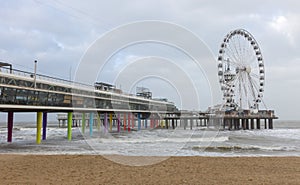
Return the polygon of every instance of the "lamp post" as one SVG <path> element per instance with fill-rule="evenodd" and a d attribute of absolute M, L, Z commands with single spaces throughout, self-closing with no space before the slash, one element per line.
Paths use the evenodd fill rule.
<path fill-rule="evenodd" d="M 36 78 L 37 64 L 37 60 L 35 60 L 34 63 L 34 88 L 36 88 Z"/>

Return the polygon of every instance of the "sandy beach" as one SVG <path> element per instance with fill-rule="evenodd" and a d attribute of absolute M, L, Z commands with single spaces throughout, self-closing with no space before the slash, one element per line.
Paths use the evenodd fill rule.
<path fill-rule="evenodd" d="M 18 155 L 4 154 L 0 156 L 0 178 L 1 184 L 300 184 L 300 157 L 172 157 L 159 163 L 148 166 L 128 166 L 115 163 L 101 156 L 91 155 Z M 150 158 L 145 156 L 145 160 Z"/>

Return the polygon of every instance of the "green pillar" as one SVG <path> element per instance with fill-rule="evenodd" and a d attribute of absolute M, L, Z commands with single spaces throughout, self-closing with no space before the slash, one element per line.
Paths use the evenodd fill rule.
<path fill-rule="evenodd" d="M 41 143 L 41 136 L 42 122 L 42 112 L 37 112 L 37 128 L 36 139 L 36 143 L 39 144 Z"/>
<path fill-rule="evenodd" d="M 68 112 L 68 126 L 67 137 L 69 141 L 72 139 L 72 112 Z"/>

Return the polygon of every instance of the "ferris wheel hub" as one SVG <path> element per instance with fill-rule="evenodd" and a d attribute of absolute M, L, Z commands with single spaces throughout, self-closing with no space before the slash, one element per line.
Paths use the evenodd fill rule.
<path fill-rule="evenodd" d="M 249 66 L 246 67 L 246 71 L 249 75 L 251 72 L 251 67 Z"/>

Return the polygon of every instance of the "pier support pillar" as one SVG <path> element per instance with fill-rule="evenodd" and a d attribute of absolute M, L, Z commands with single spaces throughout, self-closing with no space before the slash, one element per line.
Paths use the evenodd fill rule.
<path fill-rule="evenodd" d="M 245 121 L 246 125 L 246 129 L 249 130 L 249 119 L 246 118 Z"/>
<path fill-rule="evenodd" d="M 107 132 L 107 113 L 105 111 L 104 116 L 104 132 Z"/>
<path fill-rule="evenodd" d="M 138 130 L 142 129 L 141 128 L 141 114 L 139 113 L 137 114 L 138 120 Z"/>
<path fill-rule="evenodd" d="M 253 118 L 249 121 L 251 121 L 251 128 L 253 131 L 254 127 L 254 119 Z"/>
<path fill-rule="evenodd" d="M 148 121 L 147 117 L 146 119 L 145 117 L 144 123 L 146 130 L 148 126 L 147 127 Z"/>
<path fill-rule="evenodd" d="M 257 128 L 258 129 L 260 129 L 260 119 L 258 119 L 256 120 Z"/>
<path fill-rule="evenodd" d="M 238 119 L 234 119 L 234 129 L 237 130 L 237 125 Z"/>
<path fill-rule="evenodd" d="M 128 127 L 127 128 L 128 132 L 132 131 L 130 130 L 131 124 L 131 113 L 128 113 Z M 133 114 L 132 116 L 134 116 Z"/>
<path fill-rule="evenodd" d="M 132 116 L 132 121 L 131 119 L 132 123 L 132 128 L 136 127 L 135 126 L 135 117 L 133 113 Z"/>
<path fill-rule="evenodd" d="M 269 127 L 269 129 L 273 129 L 273 119 L 271 117 L 268 121 Z"/>
<path fill-rule="evenodd" d="M 151 114 L 150 121 L 150 128 L 153 128 L 154 123 L 153 116 Z"/>
<path fill-rule="evenodd" d="M 94 118 L 94 114 L 92 111 L 89 115 L 89 134 L 91 138 L 93 136 L 93 132 Z"/>
<path fill-rule="evenodd" d="M 81 128 L 83 135 L 85 132 L 86 122 L 85 113 L 82 113 L 82 126 L 81 124 L 82 128 Z"/>
<path fill-rule="evenodd" d="M 242 126 L 243 130 L 246 130 L 246 122 L 244 118 L 242 118 Z"/>
<path fill-rule="evenodd" d="M 232 130 L 232 126 L 234 121 L 234 119 L 230 118 L 229 121 L 228 130 Z"/>
<path fill-rule="evenodd" d="M 41 136 L 42 122 L 42 112 L 37 112 L 37 126 L 36 139 L 36 143 L 39 144 L 41 143 Z"/>
<path fill-rule="evenodd" d="M 123 116 L 123 129 L 125 132 L 126 128 L 126 124 L 127 120 L 126 117 L 126 113 L 124 113 Z"/>
<path fill-rule="evenodd" d="M 267 119 L 264 119 L 264 123 L 265 129 L 269 128 L 267 126 Z"/>
<path fill-rule="evenodd" d="M 172 128 L 175 129 L 175 126 L 174 119 L 172 119 Z"/>
<path fill-rule="evenodd" d="M 68 117 L 67 115 L 68 120 L 67 125 L 68 123 L 67 137 L 69 141 L 72 139 L 72 116 L 73 116 L 72 112 L 68 112 Z"/>
<path fill-rule="evenodd" d="M 167 130 L 169 128 L 169 124 L 168 126 L 169 123 L 169 120 L 167 119 L 165 119 L 165 126 Z"/>
<path fill-rule="evenodd" d="M 120 113 L 118 113 L 117 116 L 117 132 L 120 132 Z"/>
<path fill-rule="evenodd" d="M 113 116 L 111 112 L 109 115 L 109 127 L 110 125 L 109 129 L 110 133 L 112 130 L 112 124 Z"/>
<path fill-rule="evenodd" d="M 12 138 L 13 124 L 13 120 L 14 112 L 10 112 L 12 111 L 8 112 L 8 118 L 7 127 L 8 131 L 7 136 L 7 142 L 12 142 Z"/>
<path fill-rule="evenodd" d="M 43 112 L 43 131 L 42 140 L 46 140 L 47 125 L 47 112 Z"/>

